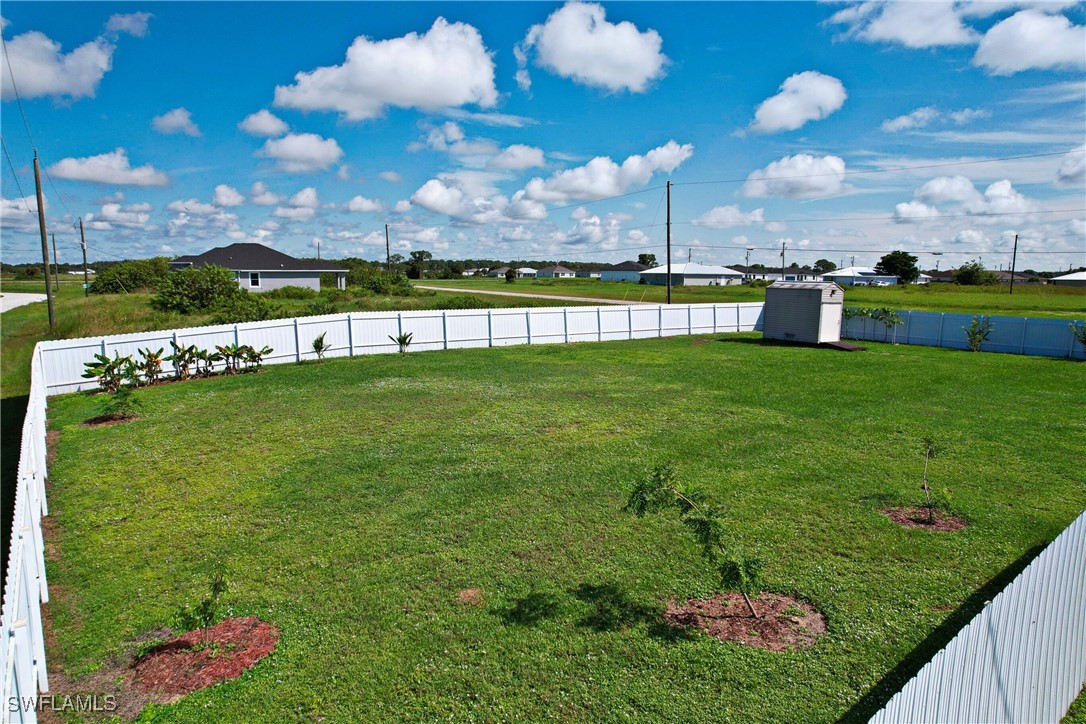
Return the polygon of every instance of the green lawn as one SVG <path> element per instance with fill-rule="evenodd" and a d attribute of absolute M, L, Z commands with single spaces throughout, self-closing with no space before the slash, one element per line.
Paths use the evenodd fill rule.
<path fill-rule="evenodd" d="M 155 713 L 170 721 L 398 720 L 540 718 L 793 721 L 864 720 L 1038 551 L 1086 508 L 1080 465 L 1086 434 L 1082 362 L 874 344 L 863 354 L 761 344 L 756 334 L 637 341 L 415 353 L 271 367 L 266 373 L 166 385 L 143 391 L 144 417 L 124 425 L 90 430 L 79 423 L 96 412 L 94 396 L 72 395 L 50 400 L 51 429 L 60 432 L 50 494 L 58 554 L 50 558 L 51 668 L 85 673 L 139 634 L 171 622 L 176 607 L 201 595 L 214 561 L 228 570 L 232 612 L 260 616 L 283 629 L 277 652 L 241 679 L 193 694 Z M 766 561 L 769 588 L 808 599 L 828 616 L 828 635 L 810 651 L 772 653 L 669 630 L 656 617 L 668 597 L 704 596 L 714 589 L 713 573 L 679 523 L 666 517 L 638 520 L 620 512 L 629 486 L 652 462 L 666 460 L 725 505 L 735 542 Z M 931 435 L 947 448 L 929 470 L 933 486 L 951 488 L 954 508 L 971 523 L 962 533 L 901 530 L 876 511 L 881 505 L 918 501 L 923 437 Z M 485 607 L 461 604 L 457 593 L 482 588 Z"/>
<path fill-rule="evenodd" d="M 867 306 L 889 306 L 899 309 L 961 313 L 1082 319 L 1086 314 L 1086 289 L 1048 285 L 1016 285 L 1013 296 L 1006 287 L 963 287 L 951 284 L 930 284 L 899 287 L 862 287 L 846 289 L 846 303 Z M 553 280 L 521 279 L 510 285 L 499 279 L 468 278 L 451 280 L 428 280 L 417 283 L 474 290 L 505 291 L 534 294 L 579 296 L 660 303 L 666 299 L 665 287 L 630 283 L 607 283 L 587 279 Z M 720 287 L 673 287 L 672 298 L 673 303 L 736 302 L 764 302 L 766 290 L 742 285 Z"/>

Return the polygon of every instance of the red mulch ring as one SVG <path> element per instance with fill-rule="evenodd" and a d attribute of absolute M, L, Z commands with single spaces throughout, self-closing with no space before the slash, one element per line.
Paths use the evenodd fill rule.
<path fill-rule="evenodd" d="M 230 618 L 208 630 L 209 645 L 204 645 L 204 632 L 199 630 L 187 633 L 155 648 L 134 664 L 135 686 L 145 692 L 156 692 L 178 696 L 228 680 L 236 678 L 274 650 L 280 634 L 277 628 L 255 617 Z"/>
<path fill-rule="evenodd" d="M 689 599 L 684 602 L 670 600 L 664 614 L 665 621 L 677 626 L 697 628 L 718 639 L 778 651 L 812 647 L 826 630 L 825 618 L 810 603 L 785 595 L 764 593 L 751 600 L 760 618 L 753 618 L 740 593 L 719 593 L 708 599 Z"/>
<path fill-rule="evenodd" d="M 929 516 L 929 509 L 923 506 L 899 507 L 879 510 L 885 515 L 895 522 L 904 527 L 908 528 L 938 531 L 956 531 L 964 528 L 968 525 L 965 520 L 954 515 L 935 509 L 933 515 Z"/>

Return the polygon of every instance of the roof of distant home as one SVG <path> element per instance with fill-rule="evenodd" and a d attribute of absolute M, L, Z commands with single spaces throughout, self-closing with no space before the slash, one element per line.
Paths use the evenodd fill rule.
<path fill-rule="evenodd" d="M 741 276 L 743 274 L 731 268 L 718 265 L 705 265 L 697 263 L 686 263 L 684 264 L 673 264 L 671 267 L 671 274 L 699 275 Z M 646 270 L 641 273 L 645 274 L 665 274 L 669 271 L 667 265 L 663 265 L 655 268 Z"/>
<path fill-rule="evenodd" d="M 1053 280 L 1068 281 L 1086 281 L 1086 271 L 1077 271 L 1055 277 L 1053 277 Z"/>
<path fill-rule="evenodd" d="M 173 260 L 170 264 L 187 264 L 194 267 L 214 265 L 234 270 L 273 272 L 277 271 L 334 272 L 347 272 L 344 268 L 338 267 L 324 260 L 300 260 L 258 243 L 236 243 L 225 247 L 214 248 L 202 254 L 181 256 Z"/>
<path fill-rule="evenodd" d="M 626 261 L 613 266 L 608 270 L 613 271 L 634 271 L 638 272 L 646 270 L 650 268 L 648 265 L 633 261 Z"/>
<path fill-rule="evenodd" d="M 548 273 L 575 273 L 574 271 L 563 266 L 559 265 L 551 265 L 538 270 L 539 273 L 547 272 Z"/>

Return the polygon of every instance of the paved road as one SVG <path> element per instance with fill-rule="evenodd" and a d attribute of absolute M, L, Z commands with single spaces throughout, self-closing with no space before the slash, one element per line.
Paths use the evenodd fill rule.
<path fill-rule="evenodd" d="M 656 302 L 644 302 L 633 300 L 625 300 L 557 295 L 510 292 L 487 291 L 474 289 L 440 287 L 425 285 L 414 285 L 418 288 L 439 291 L 473 294 L 493 295 L 507 297 L 518 297 L 583 302 L 599 304 L 620 305 L 656 305 Z"/>
<path fill-rule="evenodd" d="M 0 296 L 0 312 L 5 312 L 17 307 L 32 303 L 46 301 L 47 298 L 45 294 L 17 293 L 3 292 Z"/>

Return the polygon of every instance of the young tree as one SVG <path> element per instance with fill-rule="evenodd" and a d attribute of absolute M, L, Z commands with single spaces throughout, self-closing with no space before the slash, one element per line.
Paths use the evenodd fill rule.
<path fill-rule="evenodd" d="M 837 268 L 836 264 L 829 260 L 825 259 L 818 259 L 813 266 L 813 271 L 818 274 L 824 274 L 828 272 L 836 270 Z"/>
<path fill-rule="evenodd" d="M 509 268 L 505 273 L 505 282 L 511 284 L 515 282 L 516 278 L 516 270 L 513 268 Z"/>
<path fill-rule="evenodd" d="M 955 283 L 962 285 L 983 285 L 987 286 L 999 284 L 999 277 L 993 272 L 986 270 L 981 263 L 974 260 L 964 264 L 955 271 L 954 276 Z"/>
<path fill-rule="evenodd" d="M 917 262 L 918 258 L 904 251 L 896 250 L 882 257 L 874 269 L 877 274 L 897 276 L 901 285 L 915 282 L 919 276 L 920 272 Z"/>
<path fill-rule="evenodd" d="M 408 262 L 408 277 L 414 279 L 423 279 L 425 276 L 426 262 L 432 258 L 432 254 L 426 250 L 410 251 L 410 259 Z"/>
<path fill-rule="evenodd" d="M 651 267 L 656 267 L 657 263 L 656 256 L 650 253 L 644 253 L 638 255 L 638 263 Z"/>

